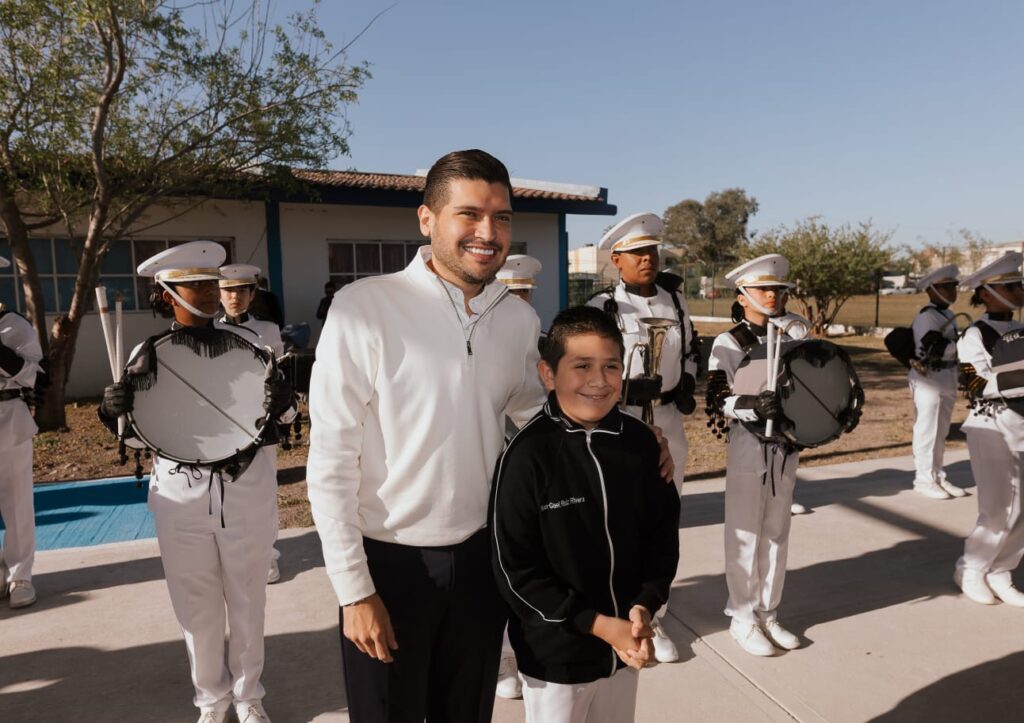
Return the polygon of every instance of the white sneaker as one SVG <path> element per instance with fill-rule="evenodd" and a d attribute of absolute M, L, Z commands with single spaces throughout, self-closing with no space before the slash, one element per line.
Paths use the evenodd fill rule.
<path fill-rule="evenodd" d="M 670 637 L 665 632 L 658 619 L 654 619 L 650 624 L 655 634 L 653 640 L 655 655 L 655 659 L 660 663 L 669 663 L 678 662 L 679 658 L 679 652 L 677 647 Z"/>
<path fill-rule="evenodd" d="M 36 602 L 37 598 L 35 589 L 30 581 L 22 580 L 15 580 L 8 586 L 9 606 L 12 610 L 29 606 Z"/>
<path fill-rule="evenodd" d="M 258 702 L 254 703 L 244 703 L 236 705 L 236 713 L 239 723 L 270 723 L 270 719 L 261 703 Z"/>
<path fill-rule="evenodd" d="M 914 491 L 928 498 L 940 500 L 948 500 L 952 496 L 942 487 L 933 481 L 915 483 L 913 487 Z"/>
<path fill-rule="evenodd" d="M 739 621 L 735 619 L 731 622 L 729 632 L 744 651 L 754 656 L 767 657 L 774 656 L 775 648 L 756 623 Z"/>
<path fill-rule="evenodd" d="M 984 579 L 992 593 L 1003 602 L 1014 607 L 1024 607 L 1024 594 L 1015 587 L 1009 575 L 1001 575 L 997 576 L 987 575 Z"/>
<path fill-rule="evenodd" d="M 803 505 L 797 502 L 793 502 L 791 505 L 791 515 L 800 515 L 805 514 L 810 510 Z"/>
<path fill-rule="evenodd" d="M 782 627 L 775 619 L 763 624 L 764 632 L 771 643 L 776 647 L 787 650 L 795 650 L 802 646 L 799 639 L 796 635 Z"/>
<path fill-rule="evenodd" d="M 207 710 L 202 712 L 197 722 L 198 723 L 227 723 L 230 707 L 222 710 Z"/>
<path fill-rule="evenodd" d="M 517 665 L 514 656 L 506 656 L 501 659 L 499 668 L 497 684 L 495 693 L 498 697 L 509 700 L 522 698 L 522 685 L 518 673 Z"/>
<path fill-rule="evenodd" d="M 976 570 L 957 569 L 954 573 L 954 581 L 969 599 L 980 604 L 989 605 L 994 605 L 997 601 L 985 580 L 984 574 Z"/>
<path fill-rule="evenodd" d="M 280 579 L 280 573 L 278 561 L 272 558 L 268 572 L 267 581 L 268 584 L 272 584 L 277 583 Z"/>
<path fill-rule="evenodd" d="M 967 492 L 962 488 L 949 482 L 943 475 L 937 482 L 938 486 L 950 496 L 954 498 L 961 498 L 967 496 Z"/>

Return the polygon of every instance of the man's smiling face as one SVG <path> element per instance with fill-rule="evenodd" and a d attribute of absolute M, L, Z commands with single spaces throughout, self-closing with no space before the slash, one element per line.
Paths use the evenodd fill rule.
<path fill-rule="evenodd" d="M 430 238 L 433 268 L 440 276 L 462 288 L 481 287 L 494 278 L 503 265 L 510 249 L 512 212 L 508 189 L 505 185 L 481 180 L 460 178 L 450 181 L 447 191 L 447 203 L 437 212 L 424 205 L 418 211 L 421 232 Z"/>

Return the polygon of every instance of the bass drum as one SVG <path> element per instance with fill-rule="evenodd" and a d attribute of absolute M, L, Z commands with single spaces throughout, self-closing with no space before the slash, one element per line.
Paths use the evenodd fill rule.
<path fill-rule="evenodd" d="M 133 410 L 128 415 L 129 424 L 142 445 L 164 458 L 191 465 L 214 465 L 237 458 L 259 444 L 262 432 L 268 421 L 268 413 L 263 409 L 265 380 L 273 365 L 272 355 L 236 333 L 218 328 L 191 329 L 185 327 L 148 341 L 126 369 L 125 380 L 135 389 Z"/>
<path fill-rule="evenodd" d="M 781 399 L 782 417 L 776 420 L 772 438 L 765 436 L 765 422 L 743 422 L 744 426 L 763 441 L 787 443 L 798 449 L 815 448 L 833 441 L 843 433 L 847 417 L 861 404 L 860 384 L 848 353 L 829 341 L 816 339 L 784 342 L 781 346 L 776 389 Z M 766 345 L 759 345 L 751 350 L 738 368 L 734 378 L 733 394 L 756 395 L 767 389 Z"/>
<path fill-rule="evenodd" d="M 312 370 L 315 359 L 315 351 L 308 349 L 293 349 L 278 359 L 278 368 L 292 387 L 296 393 L 307 399 L 309 394 Z"/>

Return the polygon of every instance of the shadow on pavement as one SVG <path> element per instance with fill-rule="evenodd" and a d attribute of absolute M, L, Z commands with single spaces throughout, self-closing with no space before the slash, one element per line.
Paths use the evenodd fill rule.
<path fill-rule="evenodd" d="M 890 711 L 872 719 L 872 723 L 956 723 L 981 719 L 979 711 L 986 711 L 985 721 L 1017 721 L 1021 720 L 1020 683 L 1024 675 L 1024 652 L 1019 652 L 957 672 L 911 694 Z M 992 717 L 991 711 L 1004 711 L 1001 717 Z"/>
<path fill-rule="evenodd" d="M 49 573 L 41 573 L 33 575 L 33 581 L 39 593 L 39 601 L 31 607 L 15 612 L 9 611 L 6 606 L 0 606 L 0 620 L 16 615 L 21 617 L 77 602 L 91 591 L 163 579 L 162 565 L 159 557 L 147 557 L 109 564 L 81 567 Z M 301 573 L 324 565 L 319 538 L 313 529 L 301 535 L 280 539 L 274 545 L 281 553 L 280 566 L 282 582 L 290 580 Z"/>
<path fill-rule="evenodd" d="M 116 650 L 104 650 L 88 647 L 58 647 L 0 658 L 0 720 L 64 723 L 68 721 L 131 721 L 160 723 L 193 722 L 197 717 L 184 642 L 179 640 Z M 265 703 L 269 714 L 280 723 L 306 723 L 321 714 L 346 708 L 337 627 L 330 629 L 270 636 L 266 640 L 266 662 L 262 680 L 267 692 Z"/>

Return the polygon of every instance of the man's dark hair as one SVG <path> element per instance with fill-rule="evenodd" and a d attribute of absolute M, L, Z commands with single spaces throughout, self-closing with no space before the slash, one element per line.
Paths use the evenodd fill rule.
<path fill-rule="evenodd" d="M 625 352 L 623 336 L 612 316 L 593 306 L 575 306 L 561 311 L 555 318 L 544 342 L 541 354 L 543 359 L 553 370 L 557 369 L 558 362 L 565 354 L 568 339 L 574 336 L 593 334 L 613 340 L 619 348 L 619 357 L 621 362 Z"/>
<path fill-rule="evenodd" d="M 450 182 L 460 179 L 482 180 L 488 183 L 500 183 L 507 187 L 510 200 L 512 196 L 512 187 L 507 168 L 501 161 L 484 151 L 477 149 L 450 152 L 437 160 L 426 175 L 423 204 L 436 214 L 448 203 Z"/>

